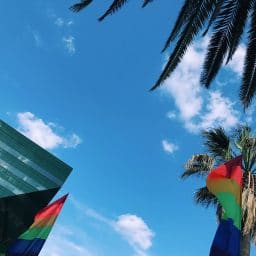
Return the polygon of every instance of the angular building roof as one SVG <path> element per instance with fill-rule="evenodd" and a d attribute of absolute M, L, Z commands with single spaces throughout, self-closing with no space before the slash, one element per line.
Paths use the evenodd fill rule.
<path fill-rule="evenodd" d="M 33 223 L 34 216 L 37 212 L 48 204 L 58 191 L 65 181 L 73 169 L 68 165 L 36 144 L 1 120 L 0 121 L 0 221 L 0 255 L 4 255 L 6 250 L 18 237 L 22 233 Z"/>
<path fill-rule="evenodd" d="M 37 191 L 41 191 L 47 189 L 59 187 L 63 184 L 72 170 L 72 168 L 53 155 L 48 152 L 11 127 L 1 120 L 0 121 L 0 198 L 13 195 L 17 195 Z"/>

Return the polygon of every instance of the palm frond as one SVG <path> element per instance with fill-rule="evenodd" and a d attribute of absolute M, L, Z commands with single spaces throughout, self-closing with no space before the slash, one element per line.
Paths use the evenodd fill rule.
<path fill-rule="evenodd" d="M 253 135 L 250 127 L 243 125 L 245 126 L 240 126 L 235 132 L 234 136 L 235 138 L 234 140 L 236 148 L 237 148 L 242 156 L 243 156 L 244 164 L 243 168 L 245 172 L 255 172 L 254 168 L 256 159 L 256 139 L 254 135 Z"/>
<path fill-rule="evenodd" d="M 162 51 L 163 52 L 168 48 L 171 42 L 172 41 L 176 38 L 183 26 L 187 23 L 189 19 L 193 14 L 194 13 L 199 2 L 198 0 L 186 0 L 181 10 L 173 28 L 168 38 L 165 43 L 164 47 Z"/>
<path fill-rule="evenodd" d="M 216 5 L 214 12 L 213 12 L 211 17 L 208 23 L 208 25 L 206 29 L 203 34 L 204 37 L 208 32 L 210 28 L 216 19 L 220 12 L 221 8 L 221 7 L 223 4 L 225 0 L 219 0 L 217 4 Z"/>
<path fill-rule="evenodd" d="M 208 155 L 206 154 L 194 154 L 191 159 L 189 159 L 185 165 L 185 170 L 181 176 L 181 178 L 185 179 L 186 178 L 192 175 L 203 176 L 207 175 L 213 167 L 214 163 L 214 159 Z"/>
<path fill-rule="evenodd" d="M 147 6 L 149 3 L 153 2 L 153 0 L 144 0 L 143 4 L 142 5 L 143 8 Z"/>
<path fill-rule="evenodd" d="M 213 29 L 213 34 L 210 41 L 204 63 L 200 81 L 201 81 L 201 84 L 208 88 L 213 80 L 217 74 L 231 46 L 230 38 L 235 34 L 236 34 L 236 30 L 237 20 L 240 20 L 240 1 L 247 2 L 243 0 L 231 0 L 229 1 L 225 1 L 218 16 L 217 16 L 214 28 Z M 235 38 L 239 37 L 240 31 Z M 235 49 L 236 44 L 235 42 L 234 49 Z M 232 57 L 232 51 L 230 55 Z"/>
<path fill-rule="evenodd" d="M 104 20 L 107 16 L 112 14 L 114 13 L 123 7 L 124 4 L 128 2 L 128 0 L 114 0 L 110 6 L 107 10 L 99 19 L 99 21 L 100 21 Z"/>
<path fill-rule="evenodd" d="M 79 12 L 85 8 L 90 4 L 91 4 L 93 0 L 82 0 L 81 2 L 76 4 L 72 5 L 69 9 L 74 12 Z"/>
<path fill-rule="evenodd" d="M 242 84 L 240 88 L 240 99 L 245 108 L 247 108 L 250 104 L 255 94 L 256 88 L 256 4 L 255 4 L 252 10 L 251 21 L 249 33 L 248 45 L 245 59 L 245 63 L 243 75 Z"/>
<path fill-rule="evenodd" d="M 197 205 L 198 204 L 199 204 L 207 208 L 207 207 L 212 206 L 217 206 L 218 201 L 216 197 L 211 193 L 210 192 L 207 187 L 204 187 L 197 189 L 194 195 L 194 199 Z"/>
<path fill-rule="evenodd" d="M 208 17 L 210 16 L 214 9 L 217 2 L 217 0 L 203 0 L 199 1 L 194 11 L 190 17 L 187 23 L 182 32 L 174 50 L 170 56 L 168 61 L 166 65 L 159 78 L 155 84 L 151 89 L 151 91 L 155 89 L 162 84 L 162 82 L 166 80 L 175 69 L 180 62 L 195 36 L 196 36 L 203 26 Z"/>
<path fill-rule="evenodd" d="M 215 128 L 207 131 L 203 131 L 202 134 L 204 141 L 204 146 L 205 144 L 207 150 L 212 157 L 220 161 L 224 162 L 230 160 L 233 156 L 232 157 L 231 146 L 230 137 L 227 135 L 222 127 L 218 127 L 220 128 Z"/>
<path fill-rule="evenodd" d="M 237 14 L 236 18 L 234 22 L 234 28 L 229 39 L 230 43 L 228 56 L 227 59 L 227 64 L 232 58 L 232 57 L 237 49 L 238 46 L 240 42 L 246 23 L 249 13 L 252 7 L 252 3 L 256 0 L 249 0 L 245 1 L 243 0 L 239 0 L 237 4 L 238 5 L 237 10 Z"/>
<path fill-rule="evenodd" d="M 246 125 L 242 125 L 242 126 L 237 127 L 237 129 L 235 129 L 233 136 L 235 143 L 236 146 L 241 153 L 242 153 L 244 149 L 250 146 L 250 140 L 252 137 L 251 131 L 252 132 L 250 127 Z"/>

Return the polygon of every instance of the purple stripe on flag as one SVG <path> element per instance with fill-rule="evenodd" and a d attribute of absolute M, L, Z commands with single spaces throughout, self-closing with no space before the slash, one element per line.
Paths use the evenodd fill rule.
<path fill-rule="evenodd" d="M 30 240 L 18 239 L 12 247 L 8 250 L 6 255 L 9 256 L 9 255 L 14 256 L 37 256 L 41 250 L 45 242 L 45 240 L 36 238 L 37 239 Z"/>
<path fill-rule="evenodd" d="M 221 221 L 217 230 L 211 249 L 210 256 L 240 256 L 240 240 L 241 234 L 240 230 L 236 228 L 233 224 L 233 221 L 230 219 L 226 220 L 221 220 Z"/>

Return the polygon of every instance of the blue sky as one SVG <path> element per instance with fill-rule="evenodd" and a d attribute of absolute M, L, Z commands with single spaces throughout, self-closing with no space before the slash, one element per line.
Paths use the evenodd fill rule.
<path fill-rule="evenodd" d="M 0 83 L 2 87 L 1 116 L 7 122 L 72 166 L 74 171 L 59 194 L 70 192 L 70 196 L 50 238 L 41 254 L 47 256 L 117 256 L 164 256 L 168 255 L 187 256 L 207 255 L 216 229 L 216 222 L 213 208 L 206 210 L 194 204 L 192 198 L 195 189 L 204 184 L 204 180 L 192 179 L 183 182 L 179 179 L 184 162 L 194 153 L 204 152 L 199 133 L 201 129 L 222 125 L 228 130 L 242 122 L 252 123 L 254 111 L 243 112 L 237 99 L 244 49 L 244 45 L 240 46 L 231 64 L 224 68 L 209 92 L 200 88 L 198 80 L 207 38 L 198 41 L 189 50 L 183 62 L 162 88 L 152 93 L 148 91 L 156 79 L 166 60 L 166 56 L 159 53 L 183 1 L 172 1 L 171 7 L 164 1 L 156 1 L 143 10 L 136 1 L 130 1 L 122 11 L 100 23 L 96 20 L 109 4 L 98 1 L 86 10 L 78 14 L 71 13 L 68 9 L 73 1 L 60 1 L 38 0 L 27 3 L 18 1 L 2 3 L 0 19 L 1 41 Z"/>

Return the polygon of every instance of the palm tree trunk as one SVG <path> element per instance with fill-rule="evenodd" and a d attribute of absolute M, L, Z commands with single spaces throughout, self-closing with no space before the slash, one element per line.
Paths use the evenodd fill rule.
<path fill-rule="evenodd" d="M 240 249 L 240 256 L 250 256 L 250 236 L 249 234 L 247 235 L 243 235 L 241 236 Z"/>

